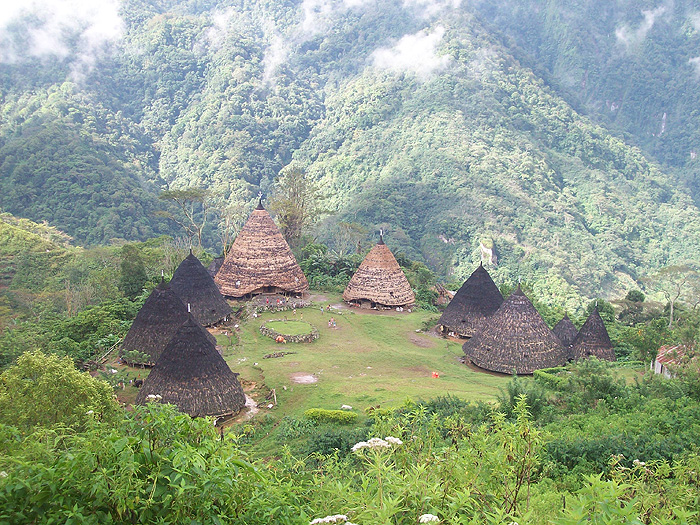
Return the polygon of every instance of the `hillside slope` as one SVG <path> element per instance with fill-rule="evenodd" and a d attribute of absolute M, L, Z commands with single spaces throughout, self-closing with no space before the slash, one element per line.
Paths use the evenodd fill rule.
<path fill-rule="evenodd" d="M 341 221 L 363 224 L 371 243 L 375 229 L 385 228 L 390 247 L 423 259 L 443 275 L 464 279 L 479 261 L 481 244 L 496 249 L 496 280 L 531 279 L 546 299 L 566 303 L 583 296 L 620 294 L 657 267 L 700 258 L 700 214 L 692 198 L 692 168 L 662 153 L 655 163 L 656 140 L 645 140 L 652 126 L 632 126 L 635 94 L 611 121 L 594 113 L 608 88 L 576 90 L 579 80 L 564 63 L 568 52 L 581 53 L 570 60 L 600 86 L 607 76 L 596 69 L 589 45 L 564 44 L 552 46 L 577 19 L 595 25 L 591 6 L 571 8 L 557 19 L 557 0 L 539 12 L 534 2 L 509 15 L 507 2 L 463 4 L 436 2 L 239 1 L 224 8 L 214 1 L 147 3 L 131 0 L 119 14 L 123 27 L 86 65 L 79 30 L 63 59 L 49 64 L 36 54 L 0 64 L 3 121 L 0 126 L 2 206 L 15 213 L 57 225 L 82 242 L 103 242 L 112 237 L 143 238 L 173 229 L 153 216 L 160 187 L 207 186 L 221 198 L 251 198 L 261 189 L 267 196 L 280 169 L 295 158 L 321 183 L 335 212 L 314 233 L 338 249 L 346 248 L 333 232 Z M 672 125 L 685 138 L 662 138 L 679 146 L 693 142 L 694 126 L 681 123 Z M 12 27 L 12 38 L 31 38 L 32 19 Z M 687 84 L 674 84 L 668 92 L 648 81 L 645 87 L 666 98 Z M 605 58 L 613 76 L 626 74 L 621 62 Z M 636 6 L 618 7 L 613 16 L 633 16 Z M 614 36 L 616 17 L 596 30 Z M 689 17 L 668 18 L 674 28 Z M 517 33 L 517 12 L 527 23 Z M 621 139 L 620 132 L 637 133 Z"/>

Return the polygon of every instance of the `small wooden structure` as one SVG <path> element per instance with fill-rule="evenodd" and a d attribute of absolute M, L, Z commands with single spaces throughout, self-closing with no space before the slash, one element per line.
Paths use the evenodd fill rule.
<path fill-rule="evenodd" d="M 214 280 L 222 295 L 233 298 L 249 298 L 255 295 L 266 293 L 300 296 L 309 289 L 309 285 L 289 246 L 260 200 L 258 207 L 254 210 L 236 238 L 218 272 Z"/>
<path fill-rule="evenodd" d="M 189 254 L 179 265 L 170 282 L 170 286 L 185 304 L 190 304 L 192 316 L 203 326 L 210 326 L 226 318 L 231 314 L 232 309 L 221 294 L 213 279 L 199 260 L 190 250 Z"/>
<path fill-rule="evenodd" d="M 349 282 L 343 293 L 343 299 L 350 304 L 364 308 L 391 307 L 407 307 L 415 303 L 415 295 L 404 273 L 390 250 L 384 242 L 382 234 L 380 240 L 369 252 Z"/>
<path fill-rule="evenodd" d="M 178 329 L 159 357 L 157 362 L 146 379 L 137 396 L 135 403 L 143 405 L 149 402 L 169 403 L 177 406 L 179 410 L 193 417 L 211 416 L 217 418 L 230 416 L 239 412 L 245 406 L 245 395 L 238 379 L 238 375 L 231 370 L 207 336 L 207 331 L 189 314 L 187 319 Z"/>
<path fill-rule="evenodd" d="M 477 268 L 463 284 L 445 309 L 438 322 L 438 328 L 443 335 L 453 334 L 459 337 L 468 338 L 472 336 L 480 324 L 488 317 L 497 311 L 503 302 L 503 297 L 486 269 L 480 264 Z"/>
<path fill-rule="evenodd" d="M 659 374 L 668 379 L 675 377 L 677 368 L 681 365 L 684 360 L 689 353 L 686 345 L 664 345 L 658 349 L 656 358 L 650 367 L 654 373 Z"/>
<path fill-rule="evenodd" d="M 554 334 L 560 339 L 564 347 L 568 348 L 572 345 L 578 333 L 578 331 L 575 326 L 566 313 L 565 313 L 564 317 L 557 323 L 553 329 Z"/>
<path fill-rule="evenodd" d="M 486 319 L 472 337 L 464 343 L 463 350 L 470 361 L 477 366 L 484 369 L 509 374 L 531 374 L 537 369 L 560 366 L 566 363 L 567 357 L 562 344 L 550 329 L 532 304 L 519 287 L 508 297 L 493 315 Z"/>
<path fill-rule="evenodd" d="M 592 356 L 602 360 L 616 361 L 616 357 L 606 327 L 596 307 L 591 313 L 579 331 L 570 348 L 569 359 L 576 360 L 585 359 Z"/>
<path fill-rule="evenodd" d="M 160 284 L 153 290 L 139 311 L 122 343 L 119 354 L 126 363 L 153 366 L 163 350 L 178 329 L 188 318 L 187 307 L 167 283 L 162 279 Z M 142 363 L 131 362 L 127 353 L 135 350 L 147 355 L 147 360 Z M 215 342 L 214 338 L 209 334 L 211 341 Z"/>

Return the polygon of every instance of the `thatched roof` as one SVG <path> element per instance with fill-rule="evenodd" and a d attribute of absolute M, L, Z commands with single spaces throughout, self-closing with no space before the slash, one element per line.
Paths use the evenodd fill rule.
<path fill-rule="evenodd" d="M 380 236 L 380 241 L 369 252 L 349 282 L 343 293 L 343 299 L 348 302 L 359 301 L 368 301 L 374 304 L 393 307 L 410 305 L 415 302 L 415 295 L 406 277 L 392 253 Z"/>
<path fill-rule="evenodd" d="M 479 330 L 462 346 L 465 354 L 475 365 L 488 370 L 505 373 L 530 374 L 537 369 L 563 365 L 566 361 L 565 351 L 560 341 L 552 332 L 530 301 L 518 287 L 492 316 L 485 320 Z"/>
<path fill-rule="evenodd" d="M 553 329 L 554 334 L 557 336 L 565 347 L 570 347 L 578 333 L 578 331 L 573 323 L 569 318 L 567 313 L 558 323 L 557 323 Z"/>
<path fill-rule="evenodd" d="M 481 263 L 477 268 L 463 284 L 445 309 L 438 323 L 443 327 L 443 332 L 451 332 L 466 337 L 471 337 L 483 320 L 493 314 L 503 303 L 503 298 L 499 290 Z"/>
<path fill-rule="evenodd" d="M 191 304 L 191 313 L 198 322 L 204 326 L 209 326 L 223 319 L 231 313 L 231 308 L 221 294 L 213 279 L 195 255 L 191 252 L 179 265 L 170 282 L 170 286 L 183 302 Z"/>
<path fill-rule="evenodd" d="M 579 331 L 571 347 L 570 357 L 575 360 L 584 359 L 593 356 L 603 360 L 615 361 L 616 357 L 605 325 L 596 308 L 591 313 Z"/>
<path fill-rule="evenodd" d="M 136 350 L 150 356 L 144 364 L 150 366 L 154 365 L 163 350 L 178 329 L 188 318 L 187 307 L 169 285 L 163 281 L 153 290 L 139 311 L 121 346 L 120 352 L 122 356 L 127 352 Z M 209 334 L 210 339 L 215 343 L 214 337 Z"/>
<path fill-rule="evenodd" d="M 220 257 L 215 257 L 207 268 L 207 272 L 213 279 L 216 275 L 221 267 L 224 261 L 224 256 Z"/>
<path fill-rule="evenodd" d="M 269 292 L 281 292 L 302 293 L 309 289 L 308 282 L 287 243 L 269 214 L 260 204 L 252 213 L 236 238 L 214 280 L 224 296 L 239 298 L 251 294 Z"/>
<path fill-rule="evenodd" d="M 145 404 L 151 400 L 176 405 L 180 411 L 195 417 L 211 416 L 220 417 L 231 415 L 240 411 L 245 404 L 245 396 L 237 378 L 238 374 L 233 373 L 206 335 L 206 330 L 200 326 L 191 315 L 180 327 L 167 345 L 140 390 L 136 399 L 136 404 Z M 154 399 L 148 396 L 162 396 Z"/>

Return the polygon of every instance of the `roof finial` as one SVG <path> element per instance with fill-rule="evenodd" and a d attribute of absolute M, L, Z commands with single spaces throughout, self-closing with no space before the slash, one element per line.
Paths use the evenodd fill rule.
<path fill-rule="evenodd" d="M 165 270 L 161 269 L 161 283 L 164 283 L 164 271 Z"/>
<path fill-rule="evenodd" d="M 380 235 L 379 244 L 384 244 L 383 235 L 383 228 L 380 228 Z"/>
<path fill-rule="evenodd" d="M 263 195 L 262 191 L 259 191 L 258 194 L 258 198 L 259 200 L 258 205 L 256 209 L 260 210 L 264 209 L 262 202 L 262 195 Z"/>

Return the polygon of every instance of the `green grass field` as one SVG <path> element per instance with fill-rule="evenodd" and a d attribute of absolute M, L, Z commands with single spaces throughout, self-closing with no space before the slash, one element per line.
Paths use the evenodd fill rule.
<path fill-rule="evenodd" d="M 276 391 L 278 405 L 275 410 L 277 416 L 299 415 L 306 409 L 315 407 L 335 409 L 346 403 L 358 411 L 374 406 L 390 407 L 402 404 L 409 398 L 414 400 L 427 399 L 450 394 L 468 400 L 493 400 L 509 377 L 475 370 L 457 361 L 463 354 L 460 345 L 420 331 L 426 320 L 434 318 L 436 314 L 419 310 L 411 313 L 366 311 L 344 307 L 321 313 L 320 306 L 297 310 L 296 316 L 288 312 L 288 324 L 301 318 L 319 328 L 320 338 L 312 343 L 279 344 L 259 332 L 260 325 L 270 319 L 279 318 L 279 313 L 263 314 L 240 325 L 240 344 L 227 350 L 224 355 L 232 370 L 239 372 L 244 380 L 256 382 Z M 281 351 L 297 353 L 279 358 L 264 359 L 263 356 Z M 340 304 L 339 297 L 331 297 L 323 303 Z M 332 316 L 336 321 L 336 328 L 328 328 L 328 321 Z M 432 378 L 432 372 L 438 372 L 439 378 Z"/>
<path fill-rule="evenodd" d="M 313 329 L 312 325 L 304 321 L 291 319 L 286 321 L 283 320 L 271 321 L 265 323 L 266 327 L 279 333 L 285 335 L 291 335 L 291 336 L 308 334 L 311 333 Z"/>

